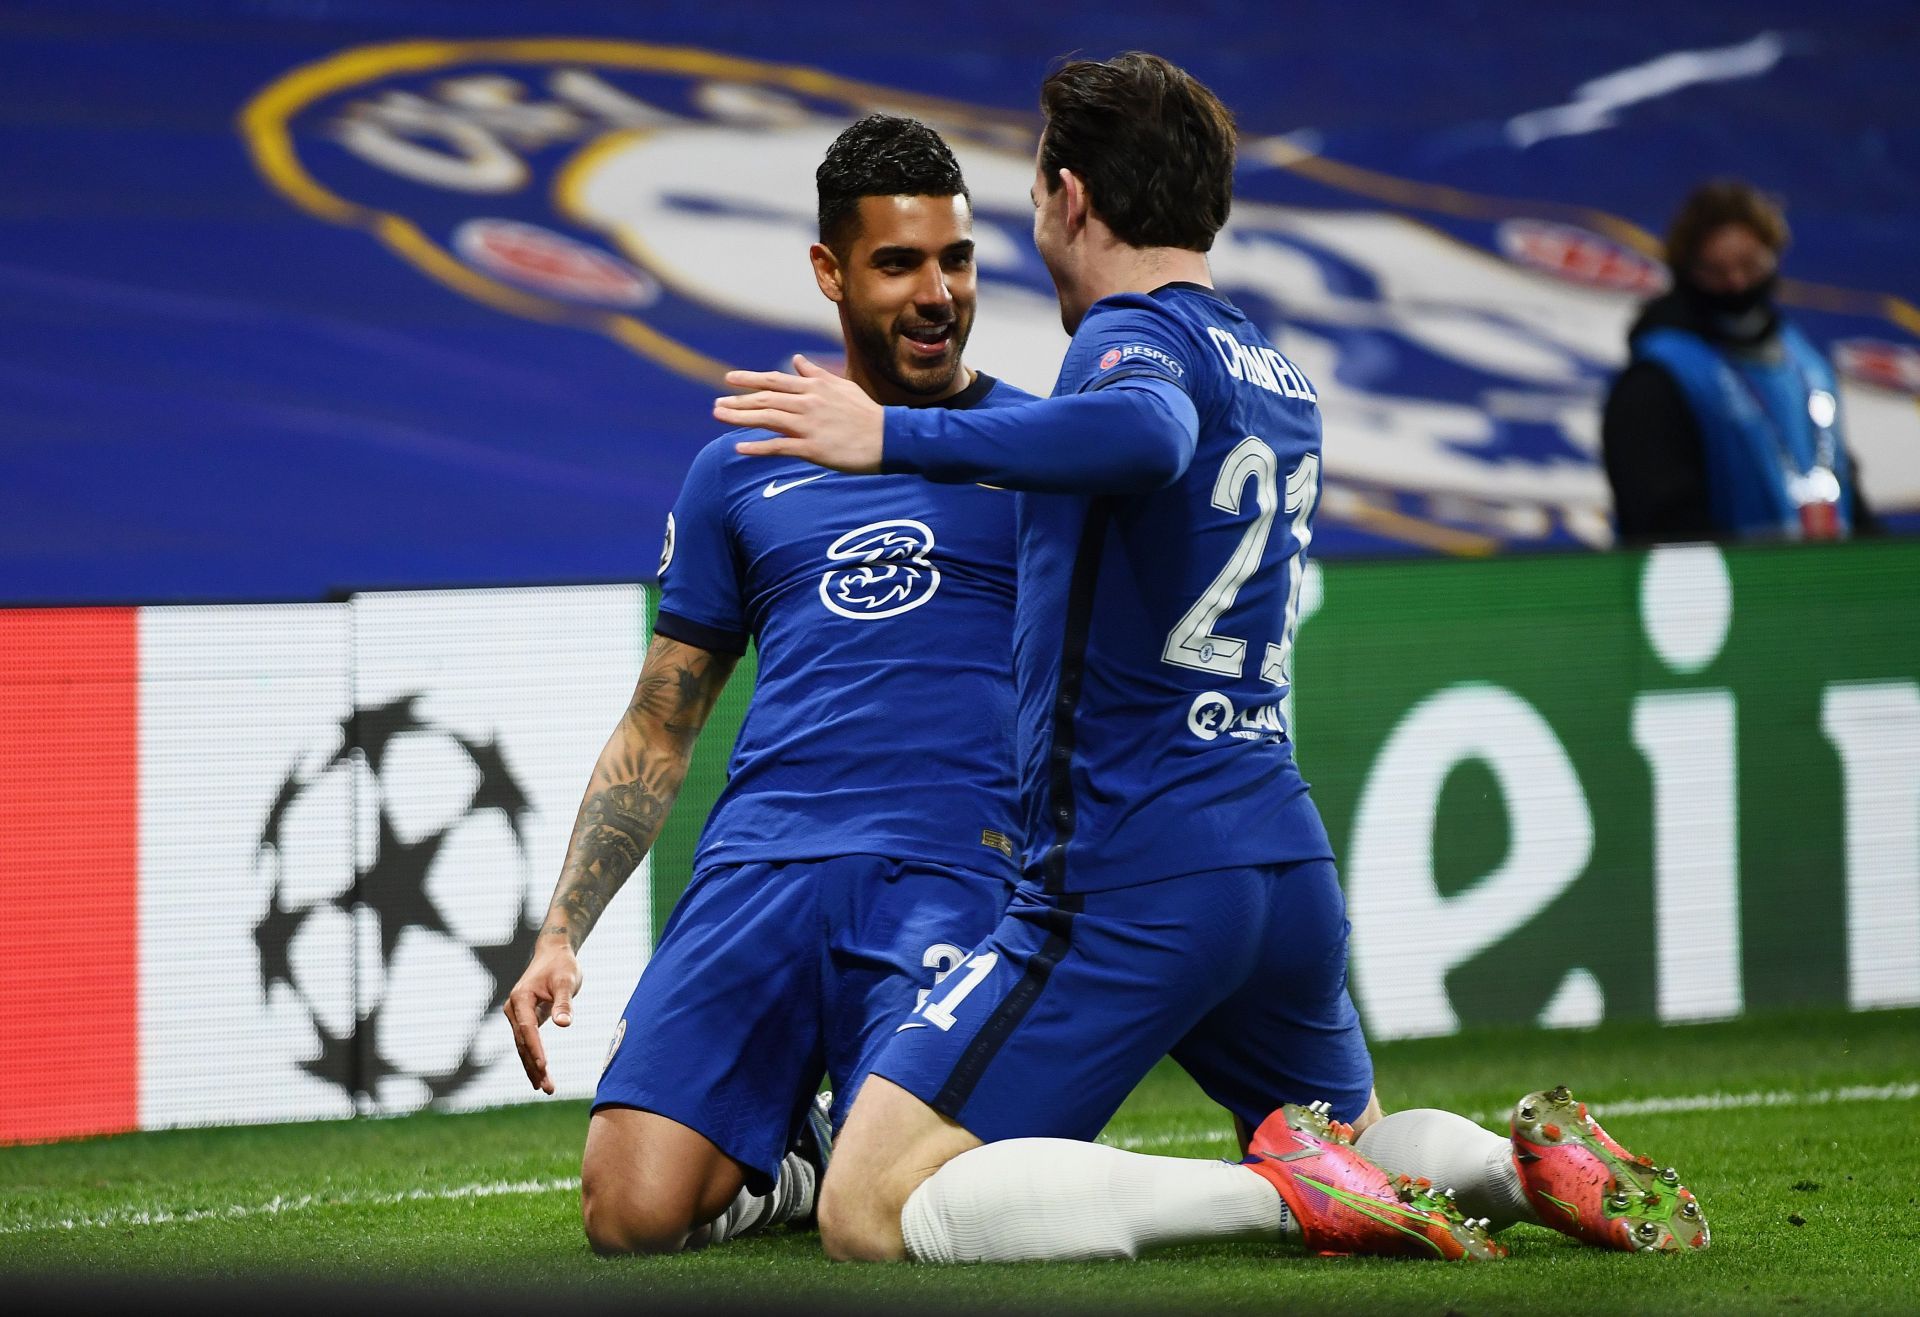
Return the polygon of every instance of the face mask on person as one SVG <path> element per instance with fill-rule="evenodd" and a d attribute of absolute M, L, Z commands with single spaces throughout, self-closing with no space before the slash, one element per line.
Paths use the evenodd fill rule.
<path fill-rule="evenodd" d="M 1737 292 L 1711 292 L 1701 288 L 1682 275 L 1678 282 L 1689 298 L 1704 310 L 1714 316 L 1730 320 L 1740 319 L 1763 307 L 1771 307 L 1780 277 L 1775 272 Z"/>

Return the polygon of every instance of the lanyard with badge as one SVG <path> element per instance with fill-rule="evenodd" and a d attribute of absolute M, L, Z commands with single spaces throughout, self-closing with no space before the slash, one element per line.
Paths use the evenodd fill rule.
<path fill-rule="evenodd" d="M 1815 458 L 1807 472 L 1799 471 L 1786 430 L 1744 373 L 1729 361 L 1722 366 L 1741 385 L 1772 433 L 1786 493 L 1797 510 L 1802 540 L 1835 540 L 1840 537 L 1839 510 L 1842 490 L 1836 471 L 1839 458 L 1839 440 L 1833 427 L 1837 417 L 1837 402 L 1832 392 L 1815 386 L 1802 365 L 1788 358 L 1807 401 L 1808 417 L 1816 432 Z"/>

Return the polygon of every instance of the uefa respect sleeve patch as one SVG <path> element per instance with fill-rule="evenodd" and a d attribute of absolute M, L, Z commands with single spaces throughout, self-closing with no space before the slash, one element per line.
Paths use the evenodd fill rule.
<path fill-rule="evenodd" d="M 1127 364 L 1157 366 L 1175 380 L 1184 378 L 1185 366 L 1171 354 L 1151 344 L 1136 343 L 1110 347 L 1098 360 L 1098 370 L 1105 373 Z"/>

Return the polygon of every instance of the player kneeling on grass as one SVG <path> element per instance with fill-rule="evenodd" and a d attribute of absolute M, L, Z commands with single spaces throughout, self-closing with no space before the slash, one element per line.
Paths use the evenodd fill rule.
<path fill-rule="evenodd" d="M 525 1069 L 534 1086 L 553 1092 L 538 1025 L 567 1025 L 581 976 L 575 953 L 607 903 L 653 842 L 681 786 L 694 743 L 747 640 L 757 643 L 758 679 L 721 793 L 698 844 L 692 882 L 673 912 L 621 1020 L 595 1099 L 582 1172 L 585 1231 L 601 1252 L 665 1252 L 712 1243 L 758 1226 L 809 1218 L 826 1143 L 813 1100 L 823 1068 L 839 1094 L 831 1118 L 843 1117 L 896 1013 L 992 928 L 1011 891 L 1018 845 L 1009 655 L 1014 591 L 1012 496 L 998 490 L 841 478 L 798 461 L 774 465 L 735 454 L 730 434 L 697 455 L 668 524 L 657 625 L 632 702 L 597 761 L 535 956 L 506 1004 Z M 912 120 L 872 115 L 838 136 L 818 171 L 820 235 L 810 254 L 820 290 L 839 307 L 851 386 L 874 401 L 932 410 L 983 410 L 1031 399 L 961 362 L 976 305 L 970 202 L 957 162 L 935 132 Z"/>
<path fill-rule="evenodd" d="M 715 416 L 789 436 L 739 444 L 749 454 L 804 458 L 831 469 L 1019 490 L 1020 589 L 1015 633 L 1028 865 L 1008 914 L 932 996 L 898 1021 L 846 1123 L 821 1196 L 822 1242 L 835 1258 L 957 1261 L 1128 1257 L 1151 1245 L 1209 1239 L 1294 1237 L 1316 1251 L 1468 1259 L 1502 1257 L 1491 1226 L 1532 1216 L 1594 1242 L 1633 1248 L 1705 1242 L 1691 1196 L 1622 1151 L 1557 1093 L 1522 1100 L 1510 1141 L 1433 1111 L 1380 1118 L 1369 1054 L 1345 985 L 1347 922 L 1327 836 L 1294 761 L 1284 714 L 1300 586 L 1319 488 L 1321 425 L 1314 387 L 1212 283 L 1205 253 L 1228 216 L 1234 155 L 1233 120 L 1206 88 L 1160 58 L 1138 54 L 1061 66 L 1044 84 L 1033 232 L 1073 338 L 1052 399 L 986 413 L 891 409 L 802 360 L 799 375 L 736 372 Z M 1235 1118 L 1249 1156 L 1240 1164 L 1147 1156 L 1089 1142 L 1160 1055 L 1170 1054 Z"/>

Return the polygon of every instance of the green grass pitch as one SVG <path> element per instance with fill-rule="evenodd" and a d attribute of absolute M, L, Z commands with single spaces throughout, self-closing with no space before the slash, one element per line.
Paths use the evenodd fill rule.
<path fill-rule="evenodd" d="M 1137 1262 L 952 1268 L 832 1266 L 821 1260 L 815 1235 L 780 1232 L 677 1258 L 598 1260 L 584 1246 L 574 1186 L 586 1106 L 552 1102 L 474 1114 L 157 1133 L 0 1151 L 0 1276 L 345 1278 L 457 1291 L 533 1291 L 606 1303 L 805 1303 L 827 1308 L 1114 1308 L 1501 1313 L 1555 1312 L 1914 1311 L 1920 1294 L 1920 1011 L 1804 1015 L 1679 1029 L 1620 1024 L 1582 1033 L 1498 1033 L 1380 1046 L 1375 1057 L 1386 1106 L 1444 1105 L 1493 1123 L 1522 1091 L 1567 1081 L 1629 1148 L 1678 1165 L 1703 1202 L 1714 1232 L 1710 1251 L 1682 1257 L 1632 1257 L 1589 1250 L 1544 1229 L 1518 1225 L 1503 1235 L 1513 1257 L 1494 1265 L 1310 1257 L 1282 1246 L 1235 1244 L 1170 1250 Z M 1230 1156 L 1227 1122 L 1177 1070 L 1165 1065 L 1140 1087 L 1103 1137 L 1172 1156 Z M 1717 1095 L 1715 1104 L 1663 1101 Z"/>

